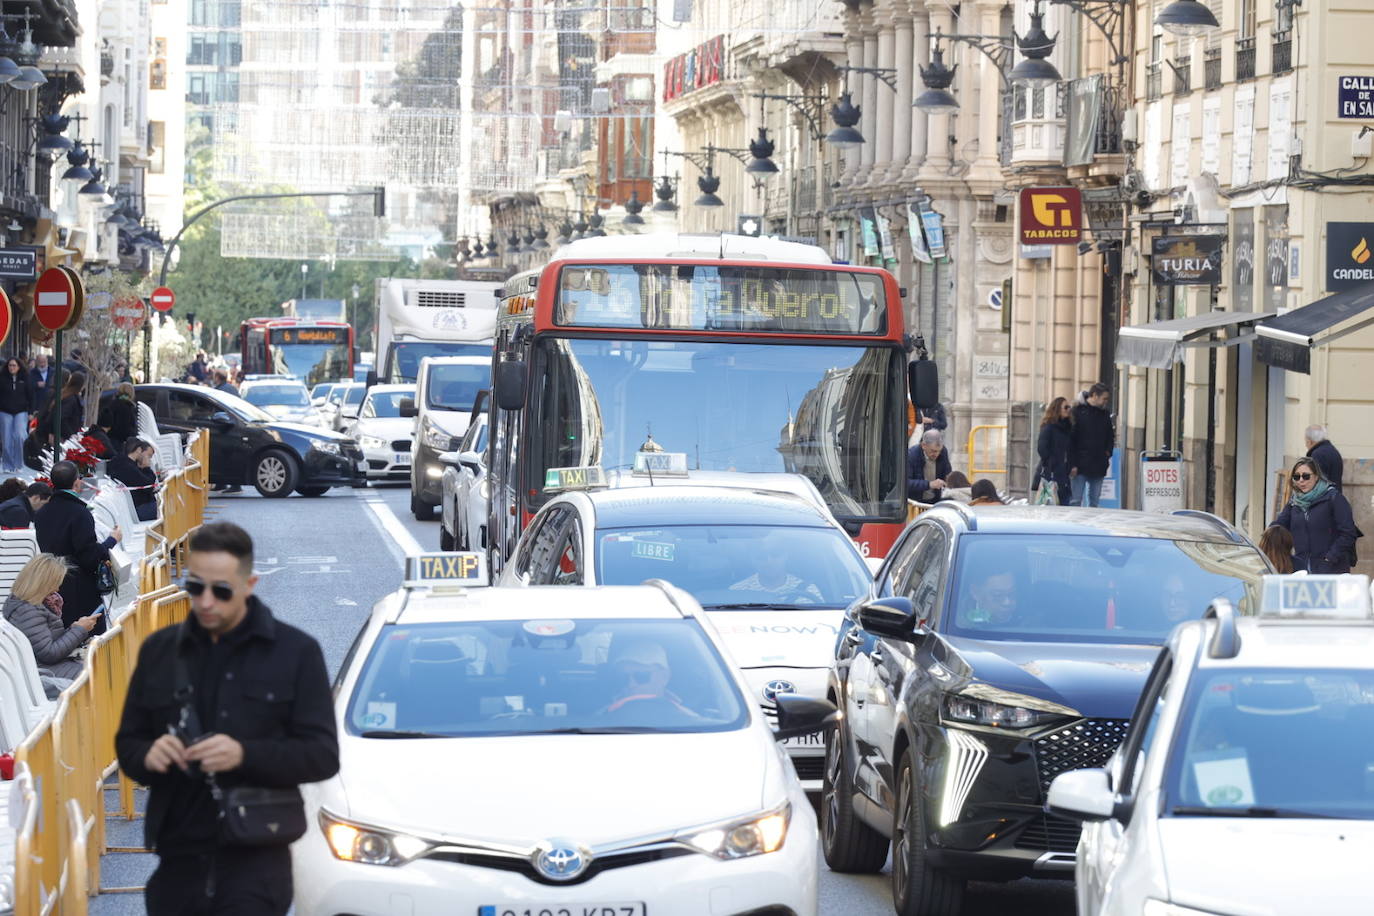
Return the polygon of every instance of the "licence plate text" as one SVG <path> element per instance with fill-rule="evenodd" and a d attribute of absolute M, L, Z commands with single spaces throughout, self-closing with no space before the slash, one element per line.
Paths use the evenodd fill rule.
<path fill-rule="evenodd" d="M 511 904 L 485 905 L 479 907 L 478 916 L 646 916 L 646 905 L 640 901 L 633 903 L 622 903 L 541 905 Z"/>
<path fill-rule="evenodd" d="M 825 744 L 824 736 L 822 732 L 785 739 L 782 743 L 783 748 L 822 748 Z"/>
<path fill-rule="evenodd" d="M 400 465 L 408 465 L 410 462 L 410 457 L 409 453 L 401 452 L 396 452 L 393 456 L 393 463 Z"/>

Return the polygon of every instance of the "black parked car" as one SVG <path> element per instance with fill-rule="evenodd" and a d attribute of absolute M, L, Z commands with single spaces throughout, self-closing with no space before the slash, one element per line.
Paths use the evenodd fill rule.
<path fill-rule="evenodd" d="M 920 516 L 897 541 L 875 578 L 872 595 L 851 607 L 840 633 L 828 691 L 845 715 L 828 739 L 821 814 L 823 846 L 828 864 L 837 871 L 878 872 L 892 850 L 892 892 L 899 915 L 958 914 L 966 879 L 1003 880 L 1029 876 L 1072 878 L 1079 825 L 1044 813 L 1045 795 L 1054 776 L 1069 769 L 1103 766 L 1120 741 L 1158 650 L 1178 621 L 1200 617 L 1214 597 L 1225 596 L 1245 614 L 1255 609 L 1261 575 L 1271 571 L 1260 551 L 1217 517 L 1191 511 L 1164 517 L 1134 512 L 1024 506 L 978 508 L 943 503 Z"/>
<path fill-rule="evenodd" d="M 327 429 L 276 420 L 263 410 L 234 395 L 199 386 L 176 384 L 136 385 L 136 399 L 152 408 L 160 431 L 186 434 L 202 428 L 210 431 L 210 482 L 219 485 L 253 484 L 264 497 L 285 497 L 294 491 L 306 496 L 320 496 L 333 486 L 365 487 L 365 464 L 361 450 L 353 439 Z"/>

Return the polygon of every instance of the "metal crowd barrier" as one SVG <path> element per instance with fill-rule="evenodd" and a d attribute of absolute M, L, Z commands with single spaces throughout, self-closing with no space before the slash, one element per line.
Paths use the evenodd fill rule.
<path fill-rule="evenodd" d="M 1006 474 L 1006 425 L 975 425 L 970 430 L 967 443 L 969 467 L 967 474 L 970 481 L 975 481 L 981 477 Z"/>
<path fill-rule="evenodd" d="M 114 749 L 114 739 L 134 665 L 144 639 L 155 630 L 180 622 L 190 611 L 190 597 L 171 582 L 172 572 L 182 573 L 189 535 L 203 522 L 208 496 L 209 436 L 199 432 L 187 446 L 188 462 L 165 478 L 159 496 L 160 519 L 148 528 L 148 548 L 138 574 L 139 596 L 132 607 L 88 647 L 83 673 L 60 695 L 54 712 L 30 733 L 16 751 L 16 778 L 30 779 L 18 792 L 24 811 L 16 829 L 15 916 L 84 916 L 91 891 L 100 887 L 100 857 L 107 849 L 105 792 L 118 769 Z M 116 785 L 121 816 L 135 817 L 134 784 L 120 773 Z"/>

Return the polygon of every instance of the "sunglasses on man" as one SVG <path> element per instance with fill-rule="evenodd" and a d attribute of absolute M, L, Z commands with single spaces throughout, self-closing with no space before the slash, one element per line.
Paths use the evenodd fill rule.
<path fill-rule="evenodd" d="M 200 597 L 208 587 L 215 598 L 220 601 L 226 602 L 233 599 L 235 592 L 231 587 L 222 583 L 209 584 L 196 577 L 189 576 L 184 580 L 183 587 L 191 597 Z"/>

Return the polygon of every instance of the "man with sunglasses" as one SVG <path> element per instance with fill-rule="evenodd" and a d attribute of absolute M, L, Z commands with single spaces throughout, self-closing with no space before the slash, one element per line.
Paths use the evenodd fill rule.
<path fill-rule="evenodd" d="M 293 896 L 288 834 L 268 846 L 230 844 L 222 827 L 219 795 L 240 787 L 288 790 L 335 775 L 340 762 L 330 688 L 320 647 L 311 636 L 276 619 L 268 607 L 254 595 L 253 543 L 246 531 L 230 522 L 206 523 L 191 536 L 184 587 L 191 597 L 191 612 L 183 622 L 152 634 L 144 643 L 130 684 L 115 745 L 123 772 L 150 789 L 145 824 L 146 843 L 161 857 L 144 893 L 148 914 L 258 914 L 280 916 L 288 911 Z M 285 803 L 300 805 L 299 794 Z"/>

